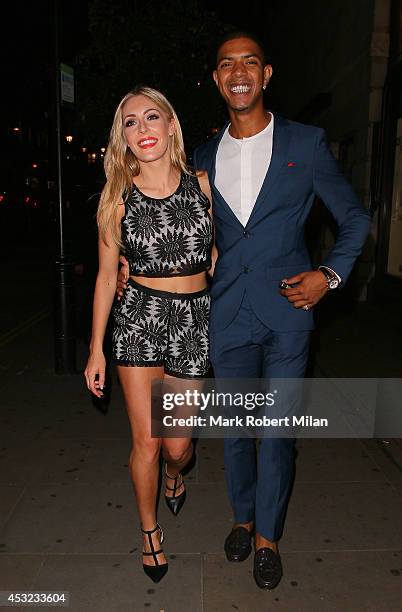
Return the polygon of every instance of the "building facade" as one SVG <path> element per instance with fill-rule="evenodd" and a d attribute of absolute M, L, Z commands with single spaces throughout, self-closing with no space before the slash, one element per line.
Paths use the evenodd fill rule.
<path fill-rule="evenodd" d="M 273 94 L 280 110 L 285 116 L 325 128 L 335 154 L 358 194 L 371 213 L 373 220 L 371 233 L 351 279 L 356 299 L 362 300 L 379 295 L 402 296 L 402 39 L 401 34 L 402 0 L 328 0 L 324 3 L 314 0 L 305 0 L 301 2 L 287 2 L 281 5 L 270 28 L 271 41 L 281 41 L 274 72 Z M 335 239 L 330 222 L 321 233 L 315 252 L 315 258 L 320 261 Z"/>

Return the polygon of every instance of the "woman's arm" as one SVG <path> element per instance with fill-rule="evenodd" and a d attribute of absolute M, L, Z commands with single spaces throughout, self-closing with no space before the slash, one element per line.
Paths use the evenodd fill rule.
<path fill-rule="evenodd" d="M 85 372 L 85 376 L 88 388 L 92 392 L 98 397 L 102 397 L 105 378 L 106 361 L 103 352 L 103 343 L 105 332 L 113 301 L 116 289 L 116 282 L 118 270 L 119 252 L 119 248 L 113 240 L 109 230 L 106 235 L 107 245 L 100 237 L 98 242 L 99 262 L 99 266 L 94 295 L 92 333 L 90 345 L 90 354 Z M 118 216 L 117 222 L 120 223 L 120 219 L 123 214 L 124 207 L 122 206 Z"/>
<path fill-rule="evenodd" d="M 209 213 L 213 221 L 212 206 L 212 197 L 210 185 L 208 175 L 206 171 L 202 170 L 203 171 L 197 171 L 197 176 L 201 190 L 208 199 L 210 203 Z M 211 267 L 208 271 L 208 274 L 212 277 L 214 273 L 215 266 L 218 256 L 218 252 L 214 241 L 212 249 L 211 258 L 212 263 Z"/>

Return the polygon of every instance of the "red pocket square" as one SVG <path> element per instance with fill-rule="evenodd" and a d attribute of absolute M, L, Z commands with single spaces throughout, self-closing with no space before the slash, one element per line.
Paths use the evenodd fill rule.
<path fill-rule="evenodd" d="M 287 166 L 289 167 L 293 167 L 297 165 L 293 162 L 288 162 Z"/>

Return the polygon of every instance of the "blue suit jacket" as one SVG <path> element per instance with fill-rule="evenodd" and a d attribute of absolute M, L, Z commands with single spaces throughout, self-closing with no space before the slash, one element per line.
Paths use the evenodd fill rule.
<path fill-rule="evenodd" d="M 319 195 L 336 220 L 339 229 L 335 245 L 322 263 L 336 271 L 345 282 L 364 243 L 370 226 L 370 217 L 339 168 L 328 146 L 322 129 L 286 120 L 275 114 L 272 159 L 261 189 L 246 227 L 241 224 L 215 186 L 215 171 L 217 150 L 225 128 L 216 137 L 197 148 L 194 154 L 194 167 L 208 171 L 212 191 L 216 244 L 219 255 L 211 288 L 211 330 L 223 329 L 232 321 L 240 306 L 245 289 L 258 317 L 270 328 L 277 331 L 306 330 L 313 328 L 313 312 L 294 308 L 278 291 L 279 280 L 312 269 L 305 242 L 304 227 L 315 196 Z"/>

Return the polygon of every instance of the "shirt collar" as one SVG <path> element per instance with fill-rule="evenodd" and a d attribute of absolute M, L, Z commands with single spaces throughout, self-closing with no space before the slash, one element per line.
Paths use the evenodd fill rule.
<path fill-rule="evenodd" d="M 239 139 L 235 138 L 230 135 L 229 130 L 231 124 L 229 123 L 224 133 L 222 140 L 224 139 L 234 144 L 240 144 L 243 142 L 252 142 L 253 140 L 257 140 L 261 138 L 272 136 L 273 132 L 274 122 L 274 117 L 272 113 L 268 113 L 271 115 L 271 119 L 269 123 L 263 130 L 252 136 Z"/>

